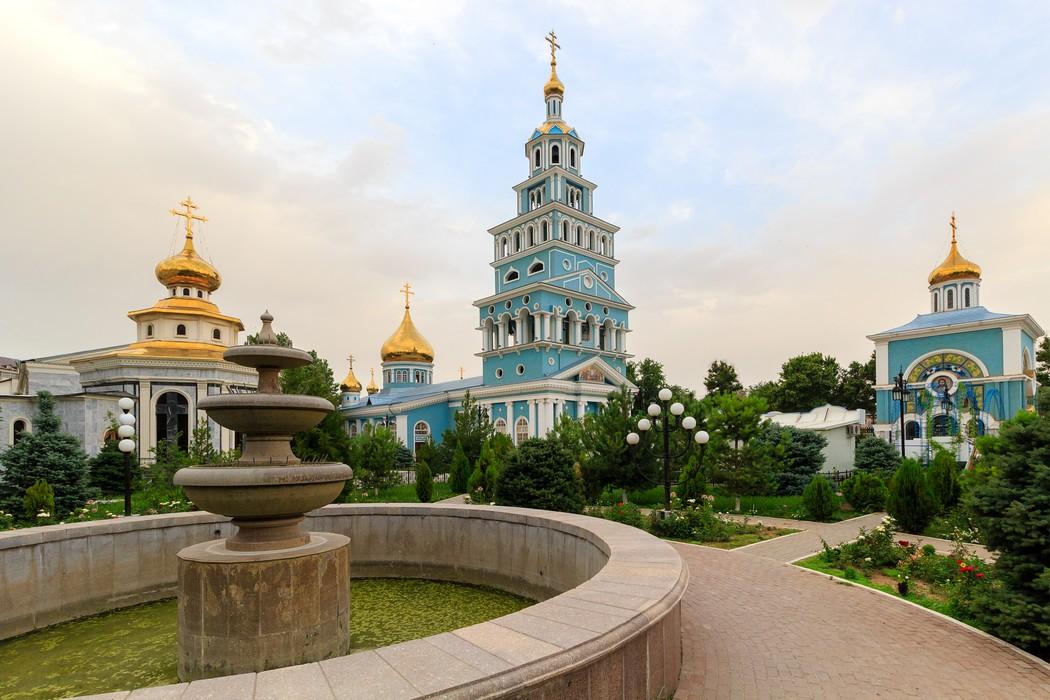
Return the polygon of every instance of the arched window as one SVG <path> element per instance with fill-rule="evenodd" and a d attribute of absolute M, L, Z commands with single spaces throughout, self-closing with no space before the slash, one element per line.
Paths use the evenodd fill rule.
<path fill-rule="evenodd" d="M 495 431 L 502 434 L 507 435 L 507 422 L 501 417 L 495 420 L 493 424 Z"/>
<path fill-rule="evenodd" d="M 545 242 L 549 239 L 548 227 L 548 223 L 545 219 L 541 223 L 541 241 Z"/>
<path fill-rule="evenodd" d="M 951 311 L 954 307 L 954 290 L 948 289 L 946 292 L 946 309 Z"/>
<path fill-rule="evenodd" d="M 28 422 L 23 419 L 14 420 L 13 427 L 13 443 L 17 443 L 25 433 L 29 432 Z"/>
<path fill-rule="evenodd" d="M 508 240 L 506 236 L 502 237 L 500 242 L 501 252 L 501 257 L 506 257 L 508 254 Z"/>
<path fill-rule="evenodd" d="M 199 298 L 203 298 L 204 295 L 202 290 L 197 290 L 197 297 Z"/>
<path fill-rule="evenodd" d="M 536 261 L 529 266 L 528 270 L 528 274 L 531 275 L 536 274 L 541 272 L 545 269 L 543 261 Z"/>
<path fill-rule="evenodd" d="M 963 292 L 963 306 L 967 308 L 971 306 L 971 291 L 969 287 L 966 287 Z"/>
<path fill-rule="evenodd" d="M 420 421 L 415 424 L 413 431 L 414 439 L 414 446 L 418 447 L 419 444 L 428 442 L 430 438 L 431 432 L 429 424 L 424 421 Z"/>
<path fill-rule="evenodd" d="M 567 220 L 563 220 L 561 224 L 561 237 L 563 241 L 568 241 L 569 237 L 569 223 Z"/>
<path fill-rule="evenodd" d="M 348 432 L 350 437 L 353 438 L 357 437 L 358 433 L 358 426 L 356 421 L 349 422 L 349 427 Z"/>
<path fill-rule="evenodd" d="M 213 339 L 213 340 L 220 341 L 221 339 L 221 331 L 218 329 L 213 329 L 212 335 Z"/>
<path fill-rule="evenodd" d="M 180 393 L 173 391 L 168 391 L 158 397 L 155 407 L 155 434 L 157 443 L 167 440 L 174 443 L 184 450 L 188 450 L 190 421 L 189 414 L 189 406 L 187 398 Z"/>
<path fill-rule="evenodd" d="M 607 255 L 607 239 L 603 234 L 600 238 L 599 251 L 602 256 Z"/>
<path fill-rule="evenodd" d="M 552 164 L 560 164 L 560 151 L 559 146 L 556 144 L 551 146 L 551 160 Z"/>
<path fill-rule="evenodd" d="M 919 422 L 914 420 L 912 421 L 908 421 L 905 425 L 905 436 L 907 440 L 918 439 L 921 437 L 921 428 Z"/>
<path fill-rule="evenodd" d="M 515 444 L 521 444 L 529 438 L 529 427 L 528 420 L 524 417 L 519 417 L 515 423 Z"/>
<path fill-rule="evenodd" d="M 531 247 L 535 245 L 534 232 L 534 227 L 530 225 L 526 230 L 526 246 Z"/>
<path fill-rule="evenodd" d="M 521 236 L 520 232 L 514 232 L 514 253 L 521 251 Z"/>
<path fill-rule="evenodd" d="M 176 290 L 177 289 L 173 288 L 171 290 L 171 296 L 175 296 L 176 294 Z"/>
<path fill-rule="evenodd" d="M 938 313 L 939 309 L 939 292 L 934 292 L 933 299 L 933 311 Z"/>
<path fill-rule="evenodd" d="M 187 336 L 186 328 L 185 324 L 178 324 L 176 330 L 176 336 Z"/>
<path fill-rule="evenodd" d="M 569 153 L 569 167 L 576 168 L 576 148 L 570 148 Z"/>
<path fill-rule="evenodd" d="M 582 245 L 583 234 L 583 230 L 582 226 L 578 225 L 575 230 L 575 237 L 573 243 L 578 246 Z"/>
<path fill-rule="evenodd" d="M 519 274 L 516 269 L 511 269 L 504 275 L 504 282 L 507 283 L 519 280 Z"/>
<path fill-rule="evenodd" d="M 957 426 L 955 420 L 952 416 L 945 414 L 934 416 L 932 423 L 932 435 L 935 437 L 947 437 L 957 434 Z"/>
<path fill-rule="evenodd" d="M 187 288 L 183 288 L 183 296 L 190 296 L 190 290 Z"/>
<path fill-rule="evenodd" d="M 146 333 L 147 337 L 152 337 L 154 332 L 153 326 L 152 324 L 148 324 L 146 329 Z"/>
<path fill-rule="evenodd" d="M 541 149 L 537 146 L 534 151 L 534 168 L 538 169 L 541 165 Z"/>

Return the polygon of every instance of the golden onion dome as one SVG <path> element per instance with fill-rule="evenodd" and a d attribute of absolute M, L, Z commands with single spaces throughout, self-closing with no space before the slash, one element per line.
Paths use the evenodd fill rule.
<path fill-rule="evenodd" d="M 414 293 L 410 291 L 410 287 L 407 283 L 401 291 L 405 296 L 405 311 L 400 325 L 381 347 L 381 358 L 383 362 L 399 361 L 408 362 L 419 362 L 432 363 L 434 358 L 434 349 L 414 325 L 410 313 L 409 295 Z"/>
<path fill-rule="evenodd" d="M 928 280 L 931 286 L 956 279 L 981 278 L 981 269 L 979 265 L 963 257 L 958 250 L 956 236 L 956 222 L 954 212 L 951 220 L 952 236 L 950 250 L 945 260 L 930 273 Z"/>
<path fill-rule="evenodd" d="M 564 96 L 564 85 L 560 80 L 556 71 L 556 61 L 552 59 L 551 66 L 551 73 L 550 77 L 544 86 L 544 94 L 545 98 L 553 95 Z"/>
<path fill-rule="evenodd" d="M 375 380 L 375 371 L 373 367 L 370 371 L 371 375 L 370 381 L 366 388 L 367 393 L 371 395 L 379 392 L 379 388 Z"/>
<path fill-rule="evenodd" d="M 342 392 L 355 393 L 360 393 L 362 386 L 353 371 L 353 361 L 352 356 L 349 359 L 349 367 L 348 372 L 340 384 L 340 389 Z"/>
<path fill-rule="evenodd" d="M 205 217 L 192 214 L 197 207 L 188 196 L 181 204 L 185 207 L 185 213 L 171 209 L 172 214 L 186 218 L 185 241 L 182 251 L 159 262 L 155 269 L 155 275 L 159 282 L 166 287 L 181 285 L 202 288 L 212 293 L 221 286 L 221 276 L 215 268 L 196 253 L 193 242 L 192 221 L 206 221 Z"/>

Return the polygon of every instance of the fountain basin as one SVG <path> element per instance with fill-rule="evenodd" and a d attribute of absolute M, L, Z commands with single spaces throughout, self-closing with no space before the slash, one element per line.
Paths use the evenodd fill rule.
<path fill-rule="evenodd" d="M 298 395 L 254 393 L 250 394 L 224 394 L 205 397 L 198 402 L 199 409 L 206 411 L 211 418 L 221 425 L 235 431 L 255 435 L 290 435 L 315 427 L 333 408 L 331 402 L 321 397 Z"/>
<path fill-rule="evenodd" d="M 224 353 L 224 358 L 228 361 L 249 367 L 260 368 L 266 367 L 280 369 L 288 369 L 303 366 L 310 363 L 312 358 L 307 352 L 295 348 L 265 344 L 259 345 L 245 345 L 230 347 Z"/>
<path fill-rule="evenodd" d="M 252 517 L 272 517 L 286 515 L 299 515 L 328 504 L 340 493 L 344 482 L 352 476 L 352 470 L 347 465 L 335 463 L 272 467 L 229 465 L 209 465 L 195 466 L 179 470 L 175 477 L 175 483 L 183 487 L 187 497 L 203 510 L 235 518 Z"/>

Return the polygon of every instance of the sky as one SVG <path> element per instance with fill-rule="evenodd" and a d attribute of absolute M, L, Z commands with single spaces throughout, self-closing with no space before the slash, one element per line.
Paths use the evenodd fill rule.
<path fill-rule="evenodd" d="M 0 127 L 4 153 L 0 175 L 0 354 L 21 359 L 131 342 L 135 331 L 126 311 L 147 307 L 166 293 L 153 276 L 154 264 L 182 246 L 170 208 L 190 194 L 208 219 L 196 241 L 224 278 L 212 300 L 254 332 L 264 308 L 299 347 L 318 350 L 341 378 L 349 353 L 363 382 L 401 318 L 401 284 L 413 283 L 413 319 L 435 348 L 436 381 L 480 373 L 481 338 L 472 301 L 493 293 L 490 228 L 516 215 L 512 187 L 528 175 L 523 145 L 544 114 L 542 87 L 549 74 L 546 32 L 556 30 L 560 45 L 558 72 L 566 87 L 563 115 L 587 143 L 582 173 L 597 184 L 594 213 L 617 225 L 618 289 L 633 305 L 628 351 L 664 362 L 669 381 L 697 389 L 715 358 L 735 364 L 745 385 L 774 378 L 787 357 L 814 351 L 863 362 L 874 348 L 865 336 L 906 322 L 928 310 L 927 275 L 947 254 L 952 210 L 958 216 L 960 251 L 983 267 L 982 303 L 994 311 L 1029 314 L 1050 325 L 1050 297 L 1045 290 L 1050 212 L 1050 4 L 1042 2 L 576 2 L 367 2 L 3 2 L 5 21 L 0 27 Z"/>

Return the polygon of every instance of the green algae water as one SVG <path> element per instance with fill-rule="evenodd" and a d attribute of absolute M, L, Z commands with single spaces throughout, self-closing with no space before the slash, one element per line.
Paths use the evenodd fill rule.
<path fill-rule="evenodd" d="M 0 700 L 42 700 L 177 683 L 177 604 L 174 598 L 67 622 L 0 642 Z M 351 581 L 351 651 L 380 647 L 432 635 L 489 620 L 528 607 L 533 601 L 495 589 L 449 582 L 418 579 L 356 579 Z"/>

